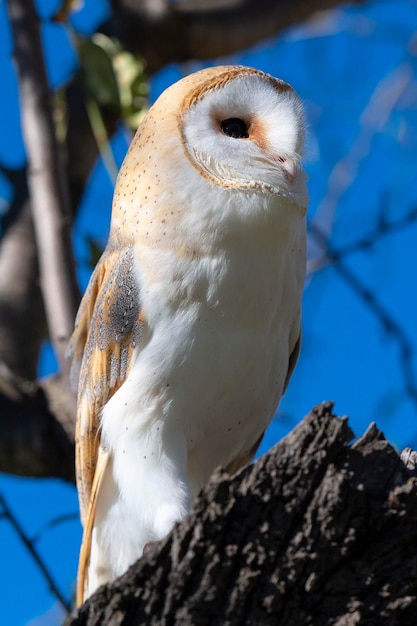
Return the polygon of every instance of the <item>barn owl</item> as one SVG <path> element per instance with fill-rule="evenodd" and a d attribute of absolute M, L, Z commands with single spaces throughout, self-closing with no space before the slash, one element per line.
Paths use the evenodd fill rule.
<path fill-rule="evenodd" d="M 307 200 L 305 177 L 300 164 L 304 137 L 303 109 L 291 86 L 250 67 L 224 66 L 206 69 L 186 77 L 166 90 L 148 112 L 128 151 L 116 183 L 108 244 L 93 274 L 79 310 L 69 350 L 78 391 L 76 447 L 77 483 L 84 531 L 78 577 L 79 604 L 100 585 L 122 574 L 154 542 L 161 539 L 188 513 L 191 502 L 217 465 L 233 472 L 251 460 L 273 415 L 297 360 L 300 340 L 300 304 L 305 272 L 305 219 Z"/>

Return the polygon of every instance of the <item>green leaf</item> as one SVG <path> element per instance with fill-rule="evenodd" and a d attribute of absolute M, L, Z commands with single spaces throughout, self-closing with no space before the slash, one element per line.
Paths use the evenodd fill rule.
<path fill-rule="evenodd" d="M 85 86 L 88 96 L 95 98 L 99 105 L 106 105 L 119 110 L 121 106 L 119 87 L 114 68 L 112 58 L 107 50 L 100 44 L 96 43 L 95 38 L 90 39 L 86 39 L 81 42 L 79 48 L 80 60 Z"/>

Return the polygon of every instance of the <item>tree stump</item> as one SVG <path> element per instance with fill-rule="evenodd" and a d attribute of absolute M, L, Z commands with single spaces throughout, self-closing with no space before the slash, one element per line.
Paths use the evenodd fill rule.
<path fill-rule="evenodd" d="M 315 625 L 349 626 L 356 624 L 417 626 L 417 479 L 415 467 L 416 454 L 408 450 L 400 457 L 373 423 L 354 445 L 348 445 L 353 436 L 346 419 L 332 414 L 333 403 L 325 403 L 313 409 L 295 429 L 264 456 L 232 477 L 220 471 L 216 472 L 193 506 L 190 515 L 154 550 L 146 554 L 118 579 L 102 587 L 81 607 L 66 619 L 65 626 L 143 625 L 212 626 L 298 626 Z"/>

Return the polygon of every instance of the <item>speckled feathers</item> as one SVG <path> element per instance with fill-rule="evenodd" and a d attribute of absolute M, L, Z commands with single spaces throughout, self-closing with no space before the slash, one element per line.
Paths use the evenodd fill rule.
<path fill-rule="evenodd" d="M 305 177 L 300 164 L 304 137 L 304 122 L 301 102 L 288 84 L 250 68 L 227 66 L 207 69 L 187 77 L 166 90 L 148 112 L 127 153 L 116 183 L 109 241 L 82 301 L 69 351 L 73 359 L 74 380 L 78 380 L 77 455 L 77 480 L 84 531 L 78 583 L 78 602 L 98 586 L 122 573 L 142 552 L 144 544 L 161 538 L 187 513 L 190 502 L 218 464 L 235 471 L 252 457 L 281 397 L 298 356 L 300 333 L 300 305 L 305 269 L 305 216 L 307 201 Z"/>

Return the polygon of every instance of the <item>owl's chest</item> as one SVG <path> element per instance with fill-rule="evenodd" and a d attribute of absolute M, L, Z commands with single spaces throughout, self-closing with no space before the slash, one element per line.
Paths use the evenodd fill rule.
<path fill-rule="evenodd" d="M 158 273 L 158 283 L 146 282 L 142 273 L 143 307 L 149 328 L 147 343 L 138 352 L 132 375 L 137 382 L 136 395 L 143 409 L 141 420 L 158 414 L 163 416 L 164 428 L 179 427 L 185 438 L 191 469 L 194 457 L 198 458 L 195 469 L 191 470 L 196 490 L 212 471 L 213 464 L 226 465 L 232 457 L 248 452 L 267 426 L 273 414 L 282 391 L 288 368 L 291 329 L 298 319 L 302 281 L 302 271 L 295 255 L 288 249 L 248 247 L 244 250 L 232 250 L 214 255 L 187 260 L 172 256 L 165 266 L 165 272 Z"/>
<path fill-rule="evenodd" d="M 303 229 L 296 225 L 291 229 L 284 229 L 277 237 L 267 232 L 257 236 L 236 237 L 222 245 L 200 246 L 142 247 L 137 255 L 137 267 L 141 298 L 141 306 L 152 329 L 161 322 L 175 325 L 185 311 L 190 324 L 196 317 L 216 326 L 225 326 L 266 329 L 275 323 L 278 314 L 281 319 L 292 316 L 294 308 L 298 306 L 304 279 L 305 265 L 305 242 Z"/>
<path fill-rule="evenodd" d="M 299 311 L 304 275 L 304 237 L 295 231 L 279 240 L 266 237 L 261 241 L 249 238 L 245 241 L 234 240 L 229 246 L 214 248 L 204 254 L 180 254 L 174 249 L 143 251 L 138 265 L 142 305 L 148 329 L 148 344 L 142 347 L 138 356 L 140 362 L 147 363 L 146 369 L 157 373 L 152 377 L 155 384 L 176 389 L 176 403 L 184 391 L 184 402 L 191 397 L 189 382 L 198 395 L 202 389 L 206 398 L 214 397 L 233 396 L 233 384 L 242 386 L 241 398 L 255 388 L 257 398 L 273 380 L 283 382 L 288 364 L 289 334 Z"/>
<path fill-rule="evenodd" d="M 262 246 L 248 240 L 244 246 L 238 241 L 229 246 L 193 255 L 179 254 L 176 249 L 142 248 L 136 266 L 142 310 L 145 326 L 141 342 L 137 346 L 130 375 L 119 391 L 114 395 L 105 411 L 103 431 L 109 441 L 118 441 L 121 433 L 148 432 L 153 424 L 160 438 L 179 432 L 186 445 L 193 492 L 205 481 L 215 465 L 226 465 L 231 459 L 249 451 L 265 429 L 278 403 L 287 373 L 292 329 L 298 330 L 298 318 L 304 271 L 303 237 L 294 236 Z M 121 414 L 127 428 L 110 432 L 113 422 L 105 418 L 114 412 Z"/>
<path fill-rule="evenodd" d="M 192 402 L 189 382 L 197 395 L 203 391 L 208 413 L 212 397 L 236 397 L 232 385 L 242 385 L 241 398 L 254 387 L 257 398 L 272 380 L 284 379 L 288 363 L 289 335 L 294 319 L 298 316 L 305 269 L 305 221 L 292 207 L 274 204 L 272 199 L 261 201 L 255 196 L 250 196 L 251 206 L 231 203 L 209 208 L 189 206 L 187 215 L 176 225 L 165 223 L 167 235 L 164 239 L 154 225 L 147 224 L 135 249 L 136 265 L 142 309 L 147 325 L 147 345 L 141 347 L 138 359 L 147 366 L 142 369 L 153 372 L 152 384 L 176 389 L 175 403 L 184 392 L 184 402 Z M 201 393 L 196 400 L 199 406 L 204 406 Z M 254 399 L 247 398 L 248 403 L 254 404 Z"/>

